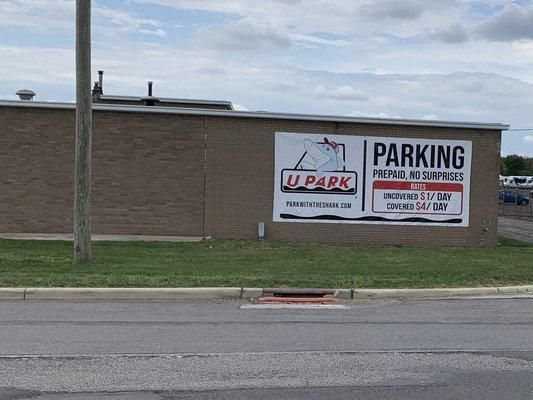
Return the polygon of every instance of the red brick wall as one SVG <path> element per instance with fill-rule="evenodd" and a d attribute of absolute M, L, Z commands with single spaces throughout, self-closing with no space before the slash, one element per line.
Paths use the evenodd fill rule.
<path fill-rule="evenodd" d="M 488 244 L 495 244 L 497 236 L 497 198 L 499 167 L 500 133 L 495 131 L 467 129 L 304 121 L 276 119 L 171 115 L 167 114 L 94 111 L 93 162 L 93 233 L 256 238 L 258 221 L 265 221 L 267 238 L 363 243 L 479 245 L 481 240 L 481 224 L 485 219 L 492 222 L 485 239 Z M 274 135 L 275 131 L 471 140 L 473 145 L 470 206 L 470 227 L 400 226 L 385 225 L 272 223 L 274 160 Z M 0 107 L 0 118 L 3 127 L 0 137 L 0 232 L 57 233 L 72 232 L 74 110 Z"/>
<path fill-rule="evenodd" d="M 459 244 L 478 245 L 481 241 L 481 225 L 483 220 L 491 220 L 491 226 L 485 237 L 486 243 L 495 244 L 497 239 L 497 202 L 499 167 L 500 133 L 492 131 L 450 128 L 441 128 L 344 123 L 209 117 L 208 126 L 208 140 L 206 210 L 206 232 L 215 237 L 239 237 L 252 238 L 257 237 L 257 225 L 259 221 L 264 221 L 267 238 L 360 243 L 429 244 Z M 471 180 L 470 213 L 470 226 L 466 228 L 457 227 L 344 224 L 272 223 L 274 164 L 274 135 L 275 131 L 376 136 L 399 136 L 419 138 L 471 140 L 473 148 Z"/>
<path fill-rule="evenodd" d="M 94 112 L 92 190 L 93 232 L 103 234 L 128 234 L 198 236 L 203 235 L 204 149 L 204 123 L 198 118 L 178 117 L 174 115 Z M 0 209 L 0 232 L 59 233 L 72 232 L 73 174 L 74 159 L 75 115 L 73 110 L 22 108 L 0 108 L 0 115 L 4 125 L 0 139 L 0 189 L 2 205 Z"/>

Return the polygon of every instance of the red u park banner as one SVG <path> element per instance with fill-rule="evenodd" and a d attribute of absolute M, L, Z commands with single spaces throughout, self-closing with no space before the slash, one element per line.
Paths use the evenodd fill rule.
<path fill-rule="evenodd" d="M 380 224 L 468 226 L 471 155 L 471 141 L 398 138 L 277 132 L 275 139 L 275 160 L 273 220 L 279 222 L 352 223 Z"/>

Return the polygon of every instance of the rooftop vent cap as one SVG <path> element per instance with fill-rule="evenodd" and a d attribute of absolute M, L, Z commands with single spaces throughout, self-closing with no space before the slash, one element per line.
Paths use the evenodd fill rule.
<path fill-rule="evenodd" d="M 100 93 L 104 94 L 103 93 L 103 76 L 104 72 L 103 70 L 99 70 L 98 73 L 99 78 L 98 81 L 98 85 L 100 89 Z"/>
<path fill-rule="evenodd" d="M 152 94 L 153 82 L 149 81 L 151 82 L 148 82 L 148 95 L 140 99 L 143 101 L 146 106 L 154 106 L 160 101 L 159 98 L 153 96 Z"/>
<path fill-rule="evenodd" d="M 36 93 L 31 90 L 27 89 L 23 89 L 16 92 L 16 95 L 18 95 L 21 101 L 32 101 L 35 94 Z"/>
<path fill-rule="evenodd" d="M 100 86 L 99 85 L 98 81 L 95 81 L 94 84 L 94 86 L 92 90 L 94 95 L 94 93 L 97 93 L 102 94 L 102 91 Z"/>

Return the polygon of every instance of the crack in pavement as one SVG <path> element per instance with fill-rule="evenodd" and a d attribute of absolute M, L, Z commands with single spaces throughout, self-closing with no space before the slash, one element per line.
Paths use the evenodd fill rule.
<path fill-rule="evenodd" d="M 440 355 L 455 355 L 459 354 L 478 355 L 486 355 L 499 358 L 514 358 L 529 361 L 533 361 L 533 349 L 518 350 L 500 349 L 491 350 L 459 349 L 450 350 L 446 349 L 430 349 L 426 350 L 416 349 L 398 349 L 378 350 L 366 349 L 364 350 L 334 351 L 310 350 L 305 351 L 239 352 L 213 353 L 129 353 L 95 354 L 96 355 L 84 354 L 57 355 L 49 354 L 8 354 L 0 355 L 0 360 L 36 360 L 40 359 L 57 360 L 81 360 L 102 359 L 109 358 L 113 359 L 120 358 L 159 358 L 168 359 L 173 358 L 177 359 L 196 358 L 210 358 L 225 357 L 233 355 L 265 356 L 290 354 L 291 355 L 358 355 L 381 354 Z"/>

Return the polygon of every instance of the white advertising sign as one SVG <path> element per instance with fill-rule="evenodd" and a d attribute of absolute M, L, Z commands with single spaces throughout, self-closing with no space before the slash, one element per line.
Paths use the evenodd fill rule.
<path fill-rule="evenodd" d="M 293 133 L 277 132 L 275 138 L 275 148 L 274 221 L 284 222 L 361 223 L 415 225 L 468 226 L 471 159 L 471 141 L 352 136 L 341 135 Z"/>

